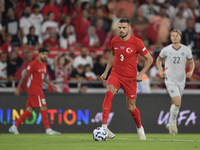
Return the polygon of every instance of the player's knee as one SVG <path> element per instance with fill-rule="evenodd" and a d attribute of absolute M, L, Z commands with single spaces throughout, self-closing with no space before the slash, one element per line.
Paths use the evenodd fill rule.
<path fill-rule="evenodd" d="M 33 109 L 32 107 L 28 107 L 27 109 L 26 107 L 26 110 L 32 113 Z"/>
<path fill-rule="evenodd" d="M 176 102 L 173 104 L 177 107 L 180 107 L 181 106 L 181 102 Z"/>
<path fill-rule="evenodd" d="M 47 107 L 45 106 L 41 106 L 43 107 L 40 107 L 41 112 L 42 111 L 47 110 Z"/>
<path fill-rule="evenodd" d="M 131 112 L 133 112 L 136 107 L 136 106 L 132 104 L 128 104 L 128 110 Z"/>

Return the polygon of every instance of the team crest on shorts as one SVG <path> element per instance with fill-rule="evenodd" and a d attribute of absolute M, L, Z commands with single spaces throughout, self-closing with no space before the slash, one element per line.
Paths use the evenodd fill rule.
<path fill-rule="evenodd" d="M 172 88 L 171 93 L 174 93 L 174 90 Z"/>

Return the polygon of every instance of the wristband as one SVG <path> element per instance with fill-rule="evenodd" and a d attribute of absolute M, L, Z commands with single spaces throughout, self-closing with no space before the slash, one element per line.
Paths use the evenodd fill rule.
<path fill-rule="evenodd" d="M 21 88 L 18 84 L 16 88 L 19 89 Z"/>

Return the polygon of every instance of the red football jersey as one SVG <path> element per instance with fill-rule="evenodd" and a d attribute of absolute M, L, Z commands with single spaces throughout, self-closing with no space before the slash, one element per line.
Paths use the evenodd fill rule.
<path fill-rule="evenodd" d="M 117 75 L 122 76 L 120 77 L 135 78 L 137 75 L 137 62 L 138 54 L 142 55 L 143 56 L 148 53 L 148 51 L 141 40 L 131 35 L 131 37 L 126 41 L 122 41 L 119 36 L 114 37 L 111 42 L 112 50 L 115 54 L 115 58 L 113 66 L 112 71 L 111 73 Z"/>
<path fill-rule="evenodd" d="M 29 64 L 27 68 L 26 67 L 26 71 L 30 74 L 30 85 L 28 90 L 28 94 L 38 94 L 43 93 L 43 89 L 42 88 L 45 75 L 47 71 L 46 63 L 45 61 L 42 65 L 37 58 L 35 60 L 30 63 Z"/>

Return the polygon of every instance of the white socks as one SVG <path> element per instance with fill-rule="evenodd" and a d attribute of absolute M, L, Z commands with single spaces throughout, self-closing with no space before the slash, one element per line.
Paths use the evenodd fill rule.
<path fill-rule="evenodd" d="M 102 128 L 106 129 L 107 128 L 107 124 L 102 124 Z"/>
<path fill-rule="evenodd" d="M 177 117 L 179 112 L 179 108 L 181 107 L 174 106 L 176 105 L 172 104 L 170 110 L 169 124 L 176 124 Z"/>
<path fill-rule="evenodd" d="M 136 128 L 138 132 L 144 129 L 143 128 L 142 126 L 139 128 L 136 127 Z"/>

